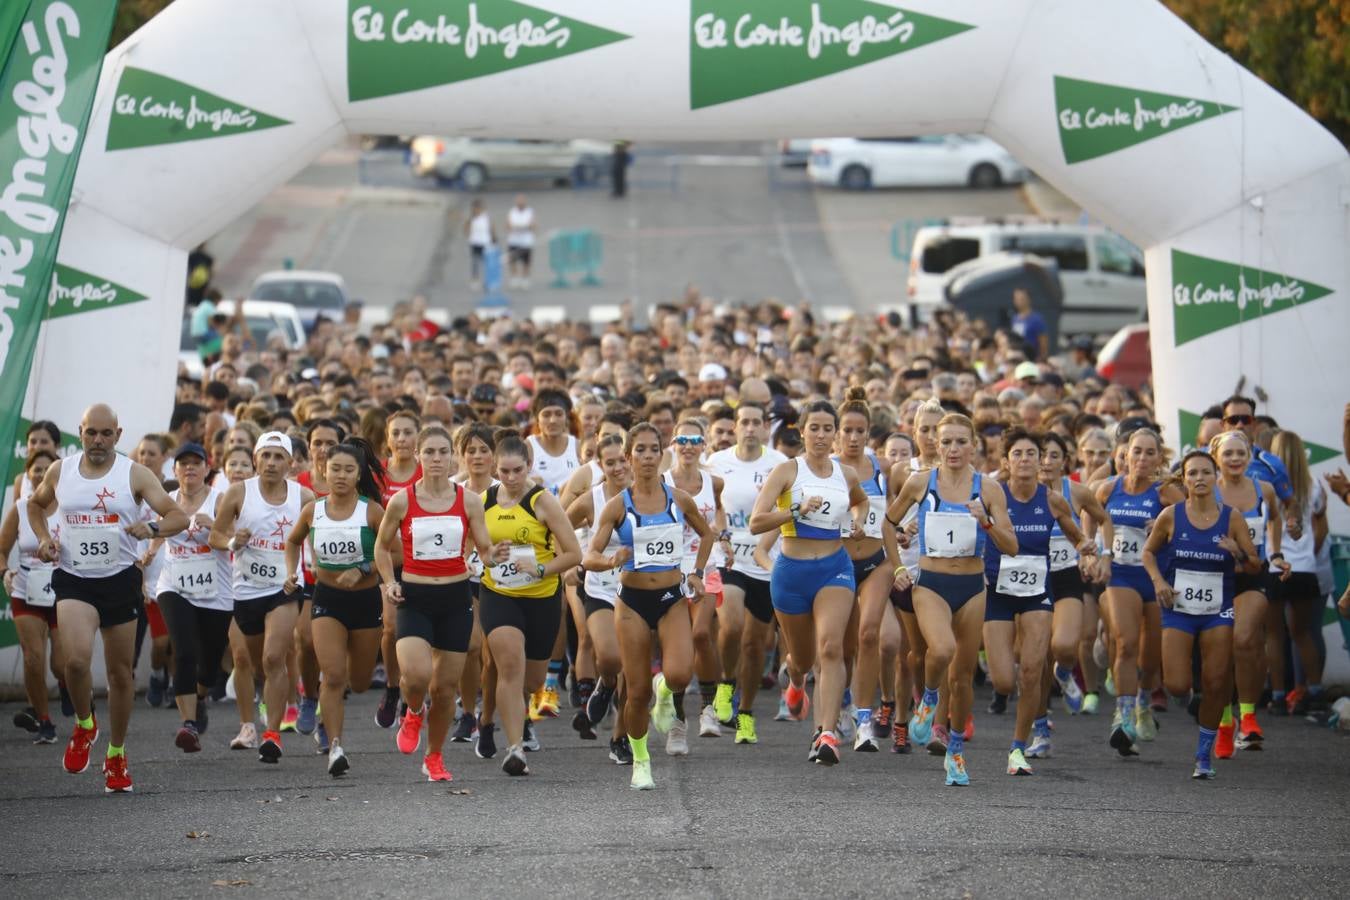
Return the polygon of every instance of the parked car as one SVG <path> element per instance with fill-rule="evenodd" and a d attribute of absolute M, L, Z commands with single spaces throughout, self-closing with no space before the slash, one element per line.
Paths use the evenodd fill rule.
<path fill-rule="evenodd" d="M 243 311 L 245 327 L 256 348 L 265 349 L 273 339 L 280 339 L 287 350 L 299 350 L 305 345 L 305 331 L 298 311 L 292 304 L 249 299 L 244 301 Z M 201 378 L 204 372 L 197 340 L 190 332 L 192 316 L 188 314 L 184 316 L 181 328 L 179 362 L 192 377 Z M 236 311 L 234 301 L 222 300 L 217 306 L 217 312 L 232 317 Z"/>
<path fill-rule="evenodd" d="M 344 278 L 340 275 L 332 272 L 305 270 L 276 270 L 258 276 L 248 294 L 249 299 L 291 304 L 296 310 L 306 332 L 312 330 L 319 315 L 339 322 L 349 301 Z"/>
<path fill-rule="evenodd" d="M 1143 254 L 1132 244 L 1101 226 L 1025 220 L 965 223 L 924 227 L 917 230 L 910 254 L 907 294 L 915 321 L 926 321 L 942 300 L 942 286 L 945 274 L 960 263 L 1001 252 L 1017 252 L 1056 260 L 1064 294 L 1060 334 L 1108 334 L 1125 325 L 1143 321 L 1147 307 Z"/>
<path fill-rule="evenodd" d="M 797 138 L 793 139 L 784 139 L 779 142 L 779 160 L 782 167 L 802 168 L 807 166 L 809 161 L 815 139 L 805 138 Z"/>
<path fill-rule="evenodd" d="M 562 141 L 420 136 L 412 140 L 410 162 L 414 173 L 420 177 L 433 177 L 444 184 L 459 186 L 466 190 L 479 190 L 491 180 L 534 179 L 583 185 L 596 182 L 609 168 L 613 147 L 608 143 L 590 140 Z"/>
<path fill-rule="evenodd" d="M 1145 322 L 1123 327 L 1110 338 L 1098 355 L 1097 372 L 1103 378 L 1129 388 L 1137 389 L 1146 385 L 1151 377 L 1151 356 L 1149 324 Z"/>
<path fill-rule="evenodd" d="M 875 187 L 925 186 L 969 186 L 979 188 L 992 188 L 1024 181 L 1028 172 L 1006 149 L 983 135 L 954 135 L 899 138 L 837 138 L 814 141 L 807 172 L 814 183 L 857 190 Z"/>

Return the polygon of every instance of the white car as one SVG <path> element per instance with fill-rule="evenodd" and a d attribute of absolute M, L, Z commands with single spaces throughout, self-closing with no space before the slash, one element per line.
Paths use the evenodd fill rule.
<path fill-rule="evenodd" d="M 304 270 L 276 270 L 258 276 L 248 294 L 249 299 L 289 304 L 295 308 L 306 330 L 311 330 L 320 314 L 332 321 L 341 321 L 349 299 L 343 276 L 333 272 Z"/>
<path fill-rule="evenodd" d="M 291 304 L 250 299 L 243 301 L 244 323 L 257 350 L 266 349 L 272 341 L 280 341 L 286 350 L 299 350 L 305 346 L 305 330 L 296 308 Z M 191 334 L 191 312 L 183 317 L 180 341 L 179 362 L 193 378 L 202 378 L 204 369 L 198 349 L 198 339 Z M 218 313 L 232 318 L 235 311 L 234 301 L 223 300 L 215 306 Z"/>
<path fill-rule="evenodd" d="M 410 165 L 418 177 L 433 177 L 446 185 L 456 185 L 470 191 L 480 190 L 490 179 L 536 179 L 584 185 L 594 183 L 609 169 L 613 148 L 611 144 L 590 140 L 562 141 L 420 136 L 411 142 Z"/>
<path fill-rule="evenodd" d="M 808 175 L 814 183 L 856 190 L 875 187 L 958 186 L 992 188 L 1024 181 L 1028 171 L 996 142 L 979 135 L 947 135 L 904 138 L 838 138 L 814 141 L 808 165 Z"/>

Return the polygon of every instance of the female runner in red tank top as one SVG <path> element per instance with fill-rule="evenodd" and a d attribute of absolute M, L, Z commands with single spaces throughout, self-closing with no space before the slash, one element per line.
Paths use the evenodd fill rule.
<path fill-rule="evenodd" d="M 390 454 L 385 463 L 382 502 L 387 507 L 393 497 L 422 477 L 422 469 L 417 456 L 417 438 L 422 423 L 415 412 L 401 411 L 389 417 L 386 423 L 384 440 Z M 396 650 L 396 609 L 393 603 L 385 596 L 383 614 L 383 633 L 381 641 L 381 655 L 386 675 L 386 688 L 375 715 L 376 724 L 383 729 L 393 727 L 398 716 L 400 670 Z M 396 544 L 388 548 L 392 554 L 396 578 L 402 568 L 403 560 L 400 546 Z"/>

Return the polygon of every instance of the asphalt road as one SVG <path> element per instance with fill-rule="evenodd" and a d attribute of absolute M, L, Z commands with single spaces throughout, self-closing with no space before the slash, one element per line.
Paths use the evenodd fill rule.
<path fill-rule="evenodd" d="M 333 781 L 309 738 L 287 734 L 282 764 L 266 767 L 250 752 L 225 749 L 234 732 L 233 705 L 216 705 L 204 752 L 188 757 L 172 746 L 175 712 L 137 705 L 127 746 L 136 793 L 105 797 L 96 764 L 80 777 L 63 773 L 60 745 L 35 747 L 15 728 L 0 730 L 0 895 L 7 897 L 347 896 L 352 897 L 466 896 L 569 897 L 648 895 L 678 897 L 969 896 L 1340 896 L 1350 881 L 1350 745 L 1344 736 L 1294 719 L 1266 720 L 1268 750 L 1219 763 L 1219 779 L 1199 784 L 1189 778 L 1195 726 L 1181 709 L 1161 715 L 1161 736 L 1137 759 L 1122 761 L 1106 745 L 1107 719 L 1056 715 L 1055 758 L 1039 762 L 1032 778 L 1010 778 L 1002 772 L 1013 718 L 981 715 L 967 753 L 973 784 L 965 789 L 944 787 L 940 757 L 851 753 L 832 770 L 806 764 L 807 725 L 761 720 L 758 746 L 734 746 L 730 737 L 691 740 L 691 756 L 669 759 L 653 738 L 655 792 L 629 790 L 628 770 L 609 763 L 604 742 L 582 742 L 563 719 L 543 722 L 530 778 L 511 779 L 463 745 L 448 745 L 453 784 L 430 784 L 373 722 L 374 694 L 352 699 L 347 740 L 352 772 Z M 5 723 L 16 707 L 0 707 Z"/>

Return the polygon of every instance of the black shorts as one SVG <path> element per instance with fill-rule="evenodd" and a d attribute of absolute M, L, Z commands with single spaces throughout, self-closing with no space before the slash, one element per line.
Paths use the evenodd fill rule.
<path fill-rule="evenodd" d="M 600 599 L 594 598 L 585 591 L 584 582 L 578 584 L 577 590 L 579 598 L 581 602 L 585 616 L 588 619 L 594 613 L 606 610 L 613 612 L 615 605 Z"/>
<path fill-rule="evenodd" d="M 886 562 L 885 550 L 883 549 L 864 559 L 856 559 L 852 560 L 855 584 L 860 588 L 867 577 Z"/>
<path fill-rule="evenodd" d="M 485 637 L 498 628 L 511 627 L 521 631 L 525 640 L 525 655 L 527 660 L 541 661 L 550 659 L 561 621 L 561 606 L 560 591 L 548 597 L 519 597 L 501 594 L 480 584 L 479 591 L 479 619 Z"/>
<path fill-rule="evenodd" d="M 396 620 L 396 635 L 398 639 L 414 637 L 423 639 L 436 650 L 463 653 L 467 652 L 472 633 L 473 619 L 472 599 L 467 580 L 445 584 L 402 583 L 403 603 L 397 605 Z"/>
<path fill-rule="evenodd" d="M 312 619 L 329 618 L 335 619 L 350 631 L 383 627 L 383 605 L 379 588 L 375 586 L 356 590 L 346 590 L 316 583 L 313 598 Z"/>
<path fill-rule="evenodd" d="M 914 614 L 912 587 L 906 589 L 902 591 L 892 588 L 889 595 L 892 606 L 901 611 L 910 614 Z"/>
<path fill-rule="evenodd" d="M 117 573 L 102 577 L 87 577 L 74 575 L 58 567 L 52 574 L 52 591 L 58 602 L 64 600 L 76 600 L 92 606 L 99 612 L 100 628 L 110 628 L 137 620 L 145 601 L 142 593 L 143 577 L 141 569 L 133 565 Z"/>
<path fill-rule="evenodd" d="M 532 251 L 532 247 L 521 247 L 513 246 L 508 249 L 508 253 L 510 262 L 523 264 L 528 266 L 531 261 Z"/>
<path fill-rule="evenodd" d="M 1255 574 L 1243 573 L 1236 573 L 1234 581 L 1234 597 L 1250 591 L 1257 591 L 1269 596 L 1273 593 L 1271 584 L 1272 578 L 1263 561 L 1263 570 Z"/>
<path fill-rule="evenodd" d="M 759 621 L 766 624 L 775 621 L 769 581 L 761 581 L 735 569 L 721 568 L 724 584 L 740 588 L 744 595 L 744 605 L 747 611 Z"/>
<path fill-rule="evenodd" d="M 250 637 L 262 635 L 265 631 L 265 618 L 271 611 L 293 602 L 299 610 L 304 597 L 300 591 L 290 595 L 281 590 L 273 594 L 258 598 L 244 600 L 235 598 L 233 614 L 235 621 L 243 635 Z"/>
<path fill-rule="evenodd" d="M 656 629 L 664 616 L 685 600 L 681 587 L 677 584 L 667 588 L 645 589 L 622 586 L 619 593 L 619 599 L 623 604 L 639 614 L 651 629 Z"/>
<path fill-rule="evenodd" d="M 1314 601 L 1320 604 L 1325 602 L 1318 577 L 1314 573 L 1306 572 L 1293 572 L 1287 581 L 1274 581 L 1274 588 L 1269 595 L 1270 600 L 1279 602 L 1302 601 Z"/>
<path fill-rule="evenodd" d="M 1057 601 L 1063 599 L 1082 599 L 1086 591 L 1086 584 L 1077 565 L 1049 573 L 1049 592 L 1052 598 Z"/>

